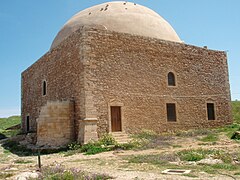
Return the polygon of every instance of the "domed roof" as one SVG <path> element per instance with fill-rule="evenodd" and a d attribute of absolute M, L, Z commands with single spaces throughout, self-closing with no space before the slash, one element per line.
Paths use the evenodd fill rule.
<path fill-rule="evenodd" d="M 171 41 L 178 42 L 182 42 L 170 24 L 158 14 L 152 10 L 146 7 L 133 3 L 121 1 L 115 1 L 113 2 L 109 2 L 94 6 L 81 11 L 72 17 L 63 27 L 59 32 L 55 38 L 52 44 L 51 49 L 55 47 L 59 44 L 72 33 L 81 27 L 85 25 L 90 26 L 94 25 L 101 26 L 108 30 L 131 34 L 151 37 Z"/>

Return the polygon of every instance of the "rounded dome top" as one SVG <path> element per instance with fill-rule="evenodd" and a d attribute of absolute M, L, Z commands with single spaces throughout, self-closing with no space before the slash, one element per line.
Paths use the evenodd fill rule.
<path fill-rule="evenodd" d="M 170 24 L 158 14 L 152 10 L 146 7 L 133 3 L 121 1 L 115 1 L 113 2 L 109 2 L 94 6 L 81 11 L 72 17 L 63 27 L 59 32 L 55 38 L 51 46 L 51 49 L 55 47 L 61 43 L 65 39 L 75 31 L 81 27 L 86 25 L 90 26 L 94 25 L 101 26 L 108 30 L 131 34 L 151 37 L 171 41 L 178 42 L 182 42 Z"/>

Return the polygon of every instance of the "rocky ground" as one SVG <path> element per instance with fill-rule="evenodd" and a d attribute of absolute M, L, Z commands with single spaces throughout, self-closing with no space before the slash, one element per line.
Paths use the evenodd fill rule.
<path fill-rule="evenodd" d="M 240 143 L 231 139 L 223 133 L 217 134 L 217 139 L 211 139 L 208 141 L 202 140 L 207 135 L 182 135 L 178 136 L 174 135 L 168 135 L 158 138 L 144 146 L 133 150 L 123 150 L 119 149 L 114 151 L 105 152 L 94 155 L 85 155 L 81 153 L 70 155 L 66 152 L 62 152 L 51 154 L 41 156 L 42 167 L 63 167 L 66 169 L 76 169 L 92 173 L 106 174 L 110 176 L 114 179 L 124 180 L 129 179 L 145 179 L 149 180 L 154 179 L 200 179 L 204 180 L 209 179 L 223 180 L 240 179 Z M 1 146 L 0 149 L 0 178 L 5 179 L 25 179 L 29 178 L 36 179 L 40 178 L 40 173 L 37 164 L 38 160 L 37 156 L 20 156 L 12 153 Z M 209 155 L 201 160 L 193 160 L 189 161 L 181 160 L 180 156 L 178 156 L 179 152 L 194 150 L 200 150 L 212 150 L 221 152 L 225 152 L 213 156 Z M 190 174 L 163 174 L 162 172 L 167 169 L 178 169 L 191 170 Z M 230 160 L 223 162 L 226 158 L 230 158 Z"/>

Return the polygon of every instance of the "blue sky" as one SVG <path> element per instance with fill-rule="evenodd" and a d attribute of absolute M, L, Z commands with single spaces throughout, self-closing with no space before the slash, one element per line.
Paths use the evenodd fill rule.
<path fill-rule="evenodd" d="M 69 18 L 79 11 L 91 6 L 108 1 L 100 0 L 43 0 L 39 1 L 27 0 L 1 0 L 0 5 L 0 86 L 0 117 L 6 117 L 11 115 L 20 114 L 21 100 L 21 72 L 33 63 L 48 51 L 53 40 L 59 30 Z M 240 82 L 238 79 L 240 76 L 240 34 L 240 0 L 203 0 L 199 1 L 187 0 L 135 0 L 131 1 L 148 7 L 159 13 L 162 16 L 172 25 L 180 37 L 185 43 L 200 46 L 208 46 L 209 49 L 223 50 L 228 52 L 228 59 L 232 100 L 240 99 Z"/>

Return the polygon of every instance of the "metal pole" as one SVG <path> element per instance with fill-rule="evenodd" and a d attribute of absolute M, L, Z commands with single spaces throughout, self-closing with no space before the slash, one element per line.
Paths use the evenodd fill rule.
<path fill-rule="evenodd" d="M 38 149 L 38 163 L 39 171 L 41 171 L 41 160 L 40 153 L 40 149 Z"/>

